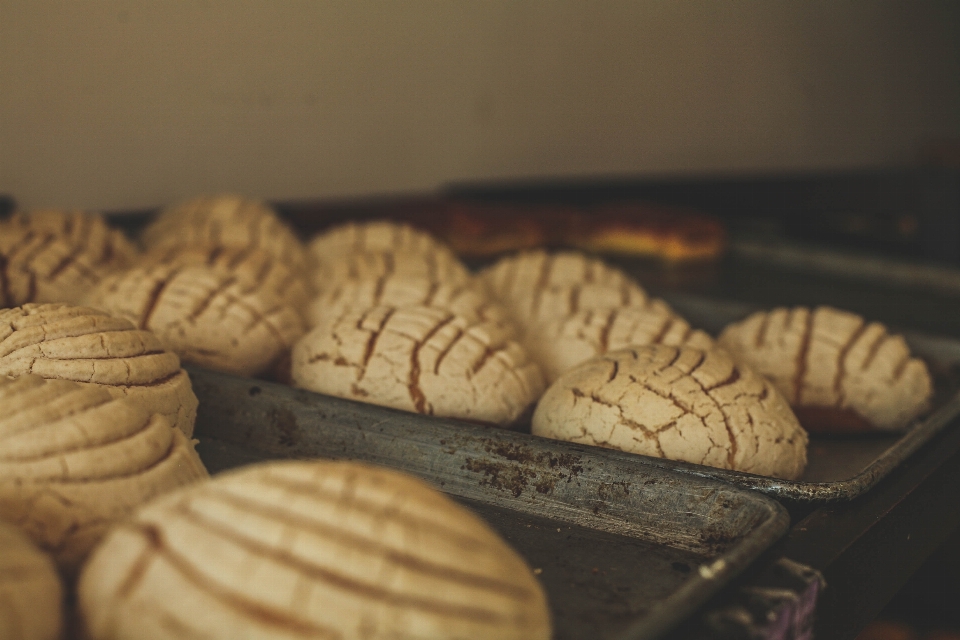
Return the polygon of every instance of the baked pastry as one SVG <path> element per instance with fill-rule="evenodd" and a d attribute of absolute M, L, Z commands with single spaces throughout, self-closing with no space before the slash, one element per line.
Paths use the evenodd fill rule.
<path fill-rule="evenodd" d="M 344 282 L 354 280 L 376 280 L 388 278 L 420 278 L 435 282 L 446 282 L 452 284 L 465 284 L 471 280 L 470 273 L 451 251 L 442 248 L 431 252 L 394 251 L 354 252 L 338 256 L 336 259 L 324 261 L 314 273 L 312 284 L 315 290 L 322 293 Z"/>
<path fill-rule="evenodd" d="M 212 640 L 242 638 L 416 638 L 425 640 L 457 638 L 545 640 L 550 637 L 550 619 L 543 590 L 524 561 L 483 521 L 421 481 L 397 472 L 352 462 L 299 461 L 258 464 L 220 475 L 212 480 L 165 496 L 144 507 L 132 520 L 116 528 L 90 558 L 79 583 L 79 602 L 91 640 L 144 638 L 147 629 L 155 640 L 201 637 Z"/>
<path fill-rule="evenodd" d="M 694 329 L 660 299 L 649 299 L 644 306 L 592 309 L 543 323 L 533 331 L 528 332 L 524 344 L 540 366 L 549 385 L 565 371 L 586 360 L 605 353 L 629 347 L 662 344 L 669 346 L 690 346 L 704 350 L 711 349 L 714 340 L 702 331 Z"/>
<path fill-rule="evenodd" d="M 924 361 L 912 357 L 903 336 L 889 334 L 881 323 L 865 321 L 861 316 L 821 305 L 813 310 L 805 307 L 779 308 L 754 314 L 725 328 L 718 340 L 719 345 L 772 381 L 790 403 L 808 431 L 834 433 L 876 430 L 891 431 L 904 429 L 928 407 L 933 390 L 931 378 Z"/>
<path fill-rule="evenodd" d="M 420 305 L 436 307 L 449 310 L 472 322 L 490 322 L 509 324 L 509 317 L 502 305 L 491 301 L 482 288 L 471 281 L 456 284 L 421 276 L 401 276 L 390 274 L 377 278 L 351 279 L 343 280 L 328 288 L 311 302 L 308 309 L 309 325 L 313 327 L 323 324 L 330 325 L 351 309 L 368 309 L 377 305 L 398 306 Z"/>
<path fill-rule="evenodd" d="M 289 264 L 260 249 L 228 247 L 213 245 L 163 246 L 148 253 L 138 264 L 142 267 L 151 267 L 158 265 L 173 267 L 198 266 L 211 268 L 215 271 L 236 277 L 237 281 L 246 289 L 269 291 L 303 315 L 312 297 L 306 273 L 300 272 Z"/>
<path fill-rule="evenodd" d="M 216 370 L 242 375 L 255 375 L 266 370 L 286 353 L 305 330 L 300 315 L 269 290 L 248 287 L 237 277 L 206 267 L 175 267 L 158 265 L 151 268 L 132 269 L 105 279 L 89 297 L 88 304 L 105 310 L 114 316 L 127 319 L 140 329 L 151 331 L 165 347 L 179 355 L 182 360 Z"/>
<path fill-rule="evenodd" d="M 329 229 L 311 239 L 307 247 L 318 264 L 333 263 L 350 254 L 359 253 L 400 253 L 429 254 L 437 252 L 449 253 L 449 249 L 430 234 L 406 224 L 383 220 L 364 222 L 349 222 Z"/>
<path fill-rule="evenodd" d="M 77 211 L 52 210 L 17 212 L 8 220 L 0 223 L 0 307 L 11 307 L 32 302 L 77 302 L 107 274 L 131 265 L 137 256 L 137 249 L 121 232 L 110 228 L 99 214 Z"/>
<path fill-rule="evenodd" d="M 578 252 L 559 252 L 529 251 L 506 257 L 481 272 L 480 277 L 494 298 L 500 301 L 524 331 L 540 323 L 568 317 L 585 310 L 646 305 L 648 298 L 646 292 L 623 272 L 595 259 Z"/>
<path fill-rule="evenodd" d="M 468 419 L 499 425 L 513 425 L 535 401 L 543 390 L 542 376 L 536 364 L 530 361 L 525 350 L 499 325 L 491 323 L 473 323 L 453 312 L 433 307 L 418 306 L 402 307 L 379 306 L 366 310 L 351 310 L 329 328 L 321 326 L 304 336 L 292 349 L 292 376 L 295 386 L 319 392 L 424 414 Z"/>
<path fill-rule="evenodd" d="M 0 377 L 0 406 L 5 407 L 0 420 L 0 513 L 28 533 L 37 545 L 52 554 L 64 572 L 72 573 L 113 523 L 126 518 L 138 505 L 158 494 L 208 476 L 190 441 L 163 416 L 149 413 L 133 398 L 113 398 L 107 389 L 63 380 L 49 380 L 30 374 L 15 379 Z"/>
<path fill-rule="evenodd" d="M 798 479 L 806 464 L 807 436 L 784 398 L 769 381 L 734 360 L 723 351 L 658 345 L 612 351 L 581 364 L 561 375 L 542 396 L 532 419 L 532 432 L 536 435 L 611 448 L 651 456 L 788 479 Z"/>
<path fill-rule="evenodd" d="M 12 525 L 0 522 L 0 638 L 15 640 L 59 640 L 63 624 L 63 588 L 52 559 L 35 547 L 25 535 Z"/>
<path fill-rule="evenodd" d="M 61 304 L 28 304 L 16 308 L 0 310 L 0 376 L 18 377 L 30 373 L 49 379 L 69 380 L 103 387 L 114 397 L 132 397 L 149 413 L 159 413 L 184 432 L 187 437 L 192 436 L 198 403 L 187 374 L 180 366 L 179 358 L 174 353 L 167 351 L 152 333 L 138 330 L 127 320 L 113 317 L 100 310 Z"/>
<path fill-rule="evenodd" d="M 142 232 L 141 239 L 146 248 L 153 249 L 163 246 L 212 245 L 221 247 L 252 248 L 260 249 L 298 270 L 306 270 L 310 265 L 310 259 L 305 248 L 291 228 L 284 223 L 270 206 L 260 200 L 229 194 L 202 196 L 175 204 L 162 210 L 154 221 Z"/>

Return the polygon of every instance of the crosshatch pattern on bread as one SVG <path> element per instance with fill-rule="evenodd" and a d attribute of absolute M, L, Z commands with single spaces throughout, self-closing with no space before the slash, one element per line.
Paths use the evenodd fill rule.
<path fill-rule="evenodd" d="M 522 558 L 482 520 L 421 481 L 394 471 L 351 462 L 302 461 L 255 464 L 160 498 L 113 531 L 89 562 L 79 584 L 79 600 L 91 640 L 138 638 L 146 626 L 156 638 L 204 637 L 212 640 L 251 637 L 382 638 L 544 640 L 550 637 L 550 619 L 543 590 Z"/>
<path fill-rule="evenodd" d="M 261 200 L 229 194 L 201 196 L 169 206 L 161 211 L 156 218 L 141 234 L 141 241 L 149 250 L 164 246 L 211 245 L 223 247 L 250 248 L 260 249 L 299 270 L 308 269 L 311 262 L 307 250 L 290 227 L 282 221 L 273 209 Z"/>
<path fill-rule="evenodd" d="M 592 309 L 543 323 L 526 335 L 525 344 L 542 369 L 549 385 L 565 371 L 593 357 L 624 348 L 654 344 L 663 344 L 669 346 L 691 346 L 705 350 L 713 347 L 713 340 L 708 334 L 693 328 L 660 299 L 649 299 L 645 306 Z"/>
<path fill-rule="evenodd" d="M 119 231 L 110 228 L 99 214 L 88 212 L 51 209 L 19 212 L 6 221 L 0 222 L 0 307 L 11 307 L 32 302 L 77 302 L 108 273 L 132 265 L 139 254 L 134 245 Z"/>
<path fill-rule="evenodd" d="M 0 375 L 15 377 L 31 373 L 50 379 L 61 379 L 102 386 L 114 397 L 134 396 L 148 411 L 164 415 L 188 437 L 192 436 L 198 403 L 187 374 L 181 367 L 177 355 L 165 349 L 156 336 L 149 332 L 136 329 L 130 321 L 112 316 L 101 310 L 62 304 L 30 304 L 10 309 L 0 309 Z"/>
<path fill-rule="evenodd" d="M 912 357 L 903 336 L 889 334 L 881 323 L 867 321 L 858 315 L 828 307 L 794 307 L 756 313 L 724 329 L 717 343 L 736 357 L 770 379 L 789 401 L 809 429 L 828 432 L 904 429 L 928 407 L 933 390 L 932 381 L 924 361 Z"/>
<path fill-rule="evenodd" d="M 106 389 L 62 380 L 49 380 L 30 374 L 13 379 L 0 377 L 0 405 L 5 409 L 0 417 L 0 513 L 30 535 L 36 544 L 53 555 L 64 572 L 73 573 L 110 526 L 130 515 L 133 509 L 158 494 L 208 476 L 190 441 L 163 416 L 146 411 L 134 398 L 114 398 Z"/>
<path fill-rule="evenodd" d="M 331 327 L 319 327 L 302 338 L 293 349 L 293 379 L 296 386 L 333 395 L 430 415 L 471 419 L 501 425 L 512 424 L 537 400 L 544 386 L 539 368 L 503 326 L 492 323 L 474 323 L 448 310 L 423 306 L 401 307 L 378 306 L 371 309 L 349 312 Z"/>
<path fill-rule="evenodd" d="M 657 345 L 610 352 L 567 371 L 544 393 L 533 416 L 532 431 L 536 435 L 623 450 L 628 452 L 789 479 L 798 479 L 805 468 L 808 438 L 784 398 L 771 383 L 744 365 L 738 365 L 724 351 Z"/>
<path fill-rule="evenodd" d="M 116 316 L 128 319 L 138 327 L 153 332 L 164 345 L 187 362 L 239 375 L 254 375 L 264 371 L 286 354 L 304 330 L 302 319 L 296 310 L 268 289 L 250 288 L 238 277 L 203 266 L 159 266 L 133 269 L 106 279 L 90 296 L 88 303 L 106 310 Z"/>
<path fill-rule="evenodd" d="M 525 331 L 540 323 L 570 316 L 583 310 L 646 305 L 648 298 L 646 292 L 623 272 L 598 260 L 577 252 L 548 253 L 543 251 L 530 251 L 506 257 L 481 272 L 480 278 L 495 299 L 504 304 L 515 320 Z"/>

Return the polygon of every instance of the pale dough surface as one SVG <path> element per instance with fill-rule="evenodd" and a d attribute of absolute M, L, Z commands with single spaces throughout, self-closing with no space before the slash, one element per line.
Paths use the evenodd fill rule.
<path fill-rule="evenodd" d="M 535 435 L 617 449 L 640 454 L 789 479 L 798 479 L 806 466 L 807 436 L 784 398 L 771 383 L 745 366 L 738 365 L 724 351 L 657 345 L 610 352 L 567 371 L 544 393 L 533 416 L 532 431 Z"/>
<path fill-rule="evenodd" d="M 186 372 L 181 367 L 177 355 L 165 349 L 156 336 L 147 331 L 137 330 L 130 321 L 115 317 L 96 309 L 60 304 L 28 304 L 16 308 L 0 310 L 0 375 L 16 377 L 31 373 L 50 379 L 61 379 L 105 387 L 113 397 L 133 397 L 150 413 L 159 413 L 183 431 L 188 438 L 192 435 L 198 402 Z"/>
<path fill-rule="evenodd" d="M 156 219 L 146 228 L 141 236 L 141 241 L 149 250 L 164 246 L 191 245 L 196 244 L 228 247 L 260 249 L 298 269 L 308 269 L 311 262 L 306 248 L 293 231 L 268 204 L 260 200 L 231 194 L 201 196 L 172 205 L 162 210 Z"/>
<path fill-rule="evenodd" d="M 694 329 L 660 299 L 650 299 L 644 306 L 591 309 L 543 323 L 525 334 L 525 344 L 533 357 L 541 366 L 548 385 L 565 371 L 590 358 L 627 347 L 661 344 L 669 346 L 690 346 L 706 350 L 713 346 L 713 339 L 702 331 Z"/>
<path fill-rule="evenodd" d="M 430 415 L 464 418 L 503 425 L 514 423 L 538 398 L 544 386 L 539 367 L 530 360 L 525 350 L 502 326 L 491 323 L 474 323 L 450 311 L 426 306 L 394 307 L 382 306 L 348 312 L 331 327 L 318 327 L 303 337 L 293 348 L 293 379 L 296 386 L 328 394 Z"/>
<path fill-rule="evenodd" d="M 79 584 L 79 601 L 91 640 L 208 638 L 216 639 L 369 638 L 544 640 L 550 637 L 550 619 L 543 590 L 521 557 L 479 518 L 419 480 L 394 471 L 348 462 L 302 461 L 259 464 L 219 475 L 210 481 L 162 497 L 141 510 L 130 522 L 115 529 L 90 559 Z"/>
<path fill-rule="evenodd" d="M 15 640 L 59 640 L 63 623 L 62 601 L 63 588 L 52 559 L 40 550 L 20 531 L 14 526 L 0 522 L 0 638 Z"/>
<path fill-rule="evenodd" d="M 253 288 L 236 276 L 205 266 L 156 266 L 133 269 L 108 277 L 91 293 L 87 303 L 133 323 L 139 328 L 153 332 L 163 345 L 186 362 L 238 375 L 255 375 L 264 371 L 284 355 L 304 332 L 303 320 L 294 308 L 267 288 Z"/>
<path fill-rule="evenodd" d="M 829 307 L 778 308 L 754 314 L 725 328 L 717 342 L 734 356 L 771 380 L 794 407 L 819 407 L 852 411 L 880 430 L 902 430 L 928 406 L 933 390 L 932 380 L 924 362 L 911 356 L 909 348 L 901 335 L 890 335 L 881 323 L 865 321 L 861 316 Z"/>
<path fill-rule="evenodd" d="M 543 251 L 528 251 L 508 256 L 482 271 L 480 277 L 492 296 L 503 304 L 524 333 L 542 323 L 568 317 L 586 310 L 646 305 L 648 298 L 646 292 L 627 275 L 597 259 L 572 251 L 550 253 Z"/>
<path fill-rule="evenodd" d="M 190 441 L 164 417 L 147 412 L 134 398 L 114 398 L 106 389 L 62 380 L 49 380 L 30 374 L 14 379 L 0 377 L 0 405 L 5 408 L 0 420 L 0 514 L 21 528 L 69 574 L 76 571 L 87 554 L 113 524 L 129 516 L 135 508 L 156 495 L 208 476 Z"/>
<path fill-rule="evenodd" d="M 352 253 L 415 253 L 424 254 L 438 252 L 450 252 L 445 245 L 428 233 L 417 229 L 409 225 L 385 220 L 378 220 L 367 222 L 351 222 L 334 227 L 319 234 L 309 241 L 308 247 L 317 263 L 336 262 L 341 258 Z"/>
<path fill-rule="evenodd" d="M 322 324 L 330 325 L 350 310 L 371 308 L 380 305 L 400 307 L 414 305 L 437 307 L 451 311 L 473 322 L 487 322 L 510 324 L 509 317 L 503 306 L 491 300 L 482 287 L 471 281 L 453 283 L 424 276 L 406 276 L 394 274 L 387 274 L 377 278 L 347 279 L 329 288 L 311 302 L 309 309 L 311 328 Z"/>
<path fill-rule="evenodd" d="M 138 264 L 143 267 L 162 265 L 173 267 L 198 266 L 208 267 L 220 273 L 236 277 L 245 289 L 271 292 L 303 315 L 313 295 L 308 282 L 307 273 L 295 268 L 290 264 L 273 256 L 262 249 L 237 247 L 224 247 L 208 244 L 194 244 L 183 246 L 166 246 L 148 252 Z"/>

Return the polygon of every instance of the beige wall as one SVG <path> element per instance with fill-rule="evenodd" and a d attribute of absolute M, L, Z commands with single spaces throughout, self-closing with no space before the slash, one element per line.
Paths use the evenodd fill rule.
<path fill-rule="evenodd" d="M 285 1 L 0 0 L 0 191 L 14 194 L 24 204 L 115 208 L 153 205 L 201 191 L 230 190 L 281 198 L 429 189 L 449 180 L 568 174 L 696 172 L 852 166 L 910 161 L 925 138 L 960 135 L 960 2 L 738 1 L 582 1 Z"/>

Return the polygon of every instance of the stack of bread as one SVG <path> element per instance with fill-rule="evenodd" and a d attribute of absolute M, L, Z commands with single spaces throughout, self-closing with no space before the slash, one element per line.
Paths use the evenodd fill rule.
<path fill-rule="evenodd" d="M 338 226 L 309 243 L 317 268 L 314 284 L 319 293 L 308 310 L 314 328 L 293 347 L 292 378 L 298 387 L 429 415 L 461 418 L 505 426 L 517 423 L 532 407 L 544 388 L 540 370 L 516 339 L 515 331 L 504 310 L 493 303 L 451 250 L 432 237 L 408 226 L 385 222 Z"/>

